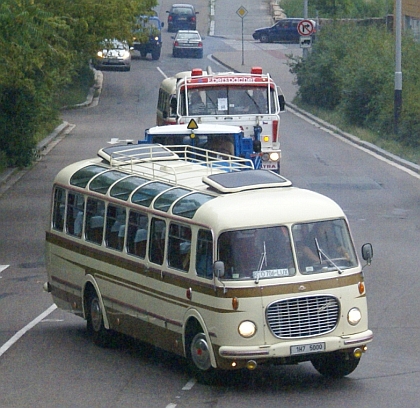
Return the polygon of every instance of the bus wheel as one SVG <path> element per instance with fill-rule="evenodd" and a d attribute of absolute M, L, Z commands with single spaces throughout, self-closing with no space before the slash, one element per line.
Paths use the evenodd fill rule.
<path fill-rule="evenodd" d="M 102 308 L 101 307 L 98 296 L 95 291 L 90 294 L 88 301 L 87 326 L 88 333 L 91 335 L 94 343 L 95 344 L 102 347 L 107 347 L 111 346 L 112 342 L 112 336 L 110 331 L 106 329 L 104 325 Z"/>
<path fill-rule="evenodd" d="M 354 371 L 357 367 L 360 361 L 360 358 L 356 358 L 352 353 L 337 352 L 335 353 L 328 353 L 324 355 L 318 357 L 311 360 L 313 367 L 322 375 L 329 378 L 341 378 L 348 375 Z"/>
<path fill-rule="evenodd" d="M 212 367 L 211 363 L 209 345 L 207 341 L 206 337 L 204 333 L 200 332 L 195 335 L 188 346 L 188 358 L 190 370 L 192 375 L 200 382 L 205 384 L 209 384 L 213 383 L 216 378 L 216 370 Z"/>

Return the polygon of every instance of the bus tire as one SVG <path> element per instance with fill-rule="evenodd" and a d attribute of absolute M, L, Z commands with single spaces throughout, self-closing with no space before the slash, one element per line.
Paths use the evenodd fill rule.
<path fill-rule="evenodd" d="M 97 293 L 93 290 L 89 295 L 87 305 L 88 306 L 87 313 L 87 329 L 88 333 L 92 338 L 94 344 L 101 347 L 110 347 L 113 343 L 113 337 L 111 331 L 105 328 L 104 324 L 103 313 L 99 299 Z"/>
<path fill-rule="evenodd" d="M 338 379 L 348 375 L 354 371 L 357 367 L 360 361 L 360 358 L 356 358 L 352 353 L 344 352 L 336 352 L 332 353 L 327 353 L 311 360 L 312 365 L 319 373 L 325 377 L 330 378 Z"/>
<path fill-rule="evenodd" d="M 199 382 L 203 384 L 213 384 L 216 379 L 216 374 L 217 370 L 213 368 L 211 364 L 210 351 L 209 347 L 212 347 L 208 343 L 204 332 L 198 331 L 192 336 L 191 336 L 187 345 L 187 357 L 190 374 Z"/>

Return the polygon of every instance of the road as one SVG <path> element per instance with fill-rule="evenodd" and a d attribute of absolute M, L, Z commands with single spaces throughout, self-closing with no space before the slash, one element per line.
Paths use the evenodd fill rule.
<path fill-rule="evenodd" d="M 20 174 L 19 178 L 0 198 L 0 371 L 0 407 L 142 407 L 151 408 L 250 407 L 256 405 L 270 407 L 394 407 L 402 404 L 406 407 L 418 407 L 420 359 L 417 282 L 420 217 L 419 178 L 344 141 L 319 126 L 289 112 L 282 115 L 283 174 L 300 187 L 313 189 L 329 196 L 338 202 L 348 215 L 358 250 L 365 241 L 374 244 L 374 262 L 365 272 L 368 295 L 370 327 L 374 332 L 374 340 L 355 372 L 340 381 L 325 380 L 308 363 L 297 366 L 263 368 L 257 372 L 233 375 L 225 378 L 225 386 L 211 387 L 198 384 L 188 377 L 182 359 L 127 339 L 114 349 L 101 349 L 92 344 L 86 334 L 84 320 L 51 308 L 51 297 L 41 289 L 46 278 L 43 253 L 52 182 L 59 169 L 72 162 L 91 157 L 113 137 L 141 139 L 145 129 L 154 125 L 158 86 L 163 77 L 191 67 L 212 65 L 214 70 L 220 69 L 213 60 L 175 59 L 171 58 L 170 35 L 164 30 L 164 51 L 160 60 L 134 59 L 131 73 L 104 72 L 103 88 L 99 101 L 88 109 L 63 111 L 63 119 L 76 126 L 58 140 L 35 167 Z M 205 38 L 206 53 L 237 51 L 242 36 L 235 12 L 242 5 L 252 14 L 263 13 L 255 1 L 216 0 L 215 36 Z M 193 2 L 199 12 L 199 31 L 208 32 L 210 25 L 208 1 L 198 0 Z M 170 1 L 162 1 L 157 10 L 164 22 Z M 286 51 L 286 46 L 278 44 L 279 49 Z"/>

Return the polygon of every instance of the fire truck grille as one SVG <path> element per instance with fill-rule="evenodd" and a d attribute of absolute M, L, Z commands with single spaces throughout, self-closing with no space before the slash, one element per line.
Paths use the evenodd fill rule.
<path fill-rule="evenodd" d="M 340 308 L 338 299 L 331 296 L 312 296 L 310 297 L 302 297 L 283 300 L 272 303 L 266 310 L 266 319 L 272 333 L 279 338 L 299 338 L 319 335 L 327 333 L 333 330 L 337 325 L 340 313 Z"/>

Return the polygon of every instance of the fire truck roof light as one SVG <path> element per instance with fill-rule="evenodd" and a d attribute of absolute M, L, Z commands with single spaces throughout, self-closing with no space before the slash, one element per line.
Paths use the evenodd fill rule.
<path fill-rule="evenodd" d="M 203 73 L 202 69 L 198 68 L 194 68 L 193 70 L 192 68 L 191 75 L 192 76 L 201 76 Z"/>
<path fill-rule="evenodd" d="M 252 67 L 251 70 L 251 74 L 257 74 L 261 75 L 263 72 L 262 67 Z"/>

